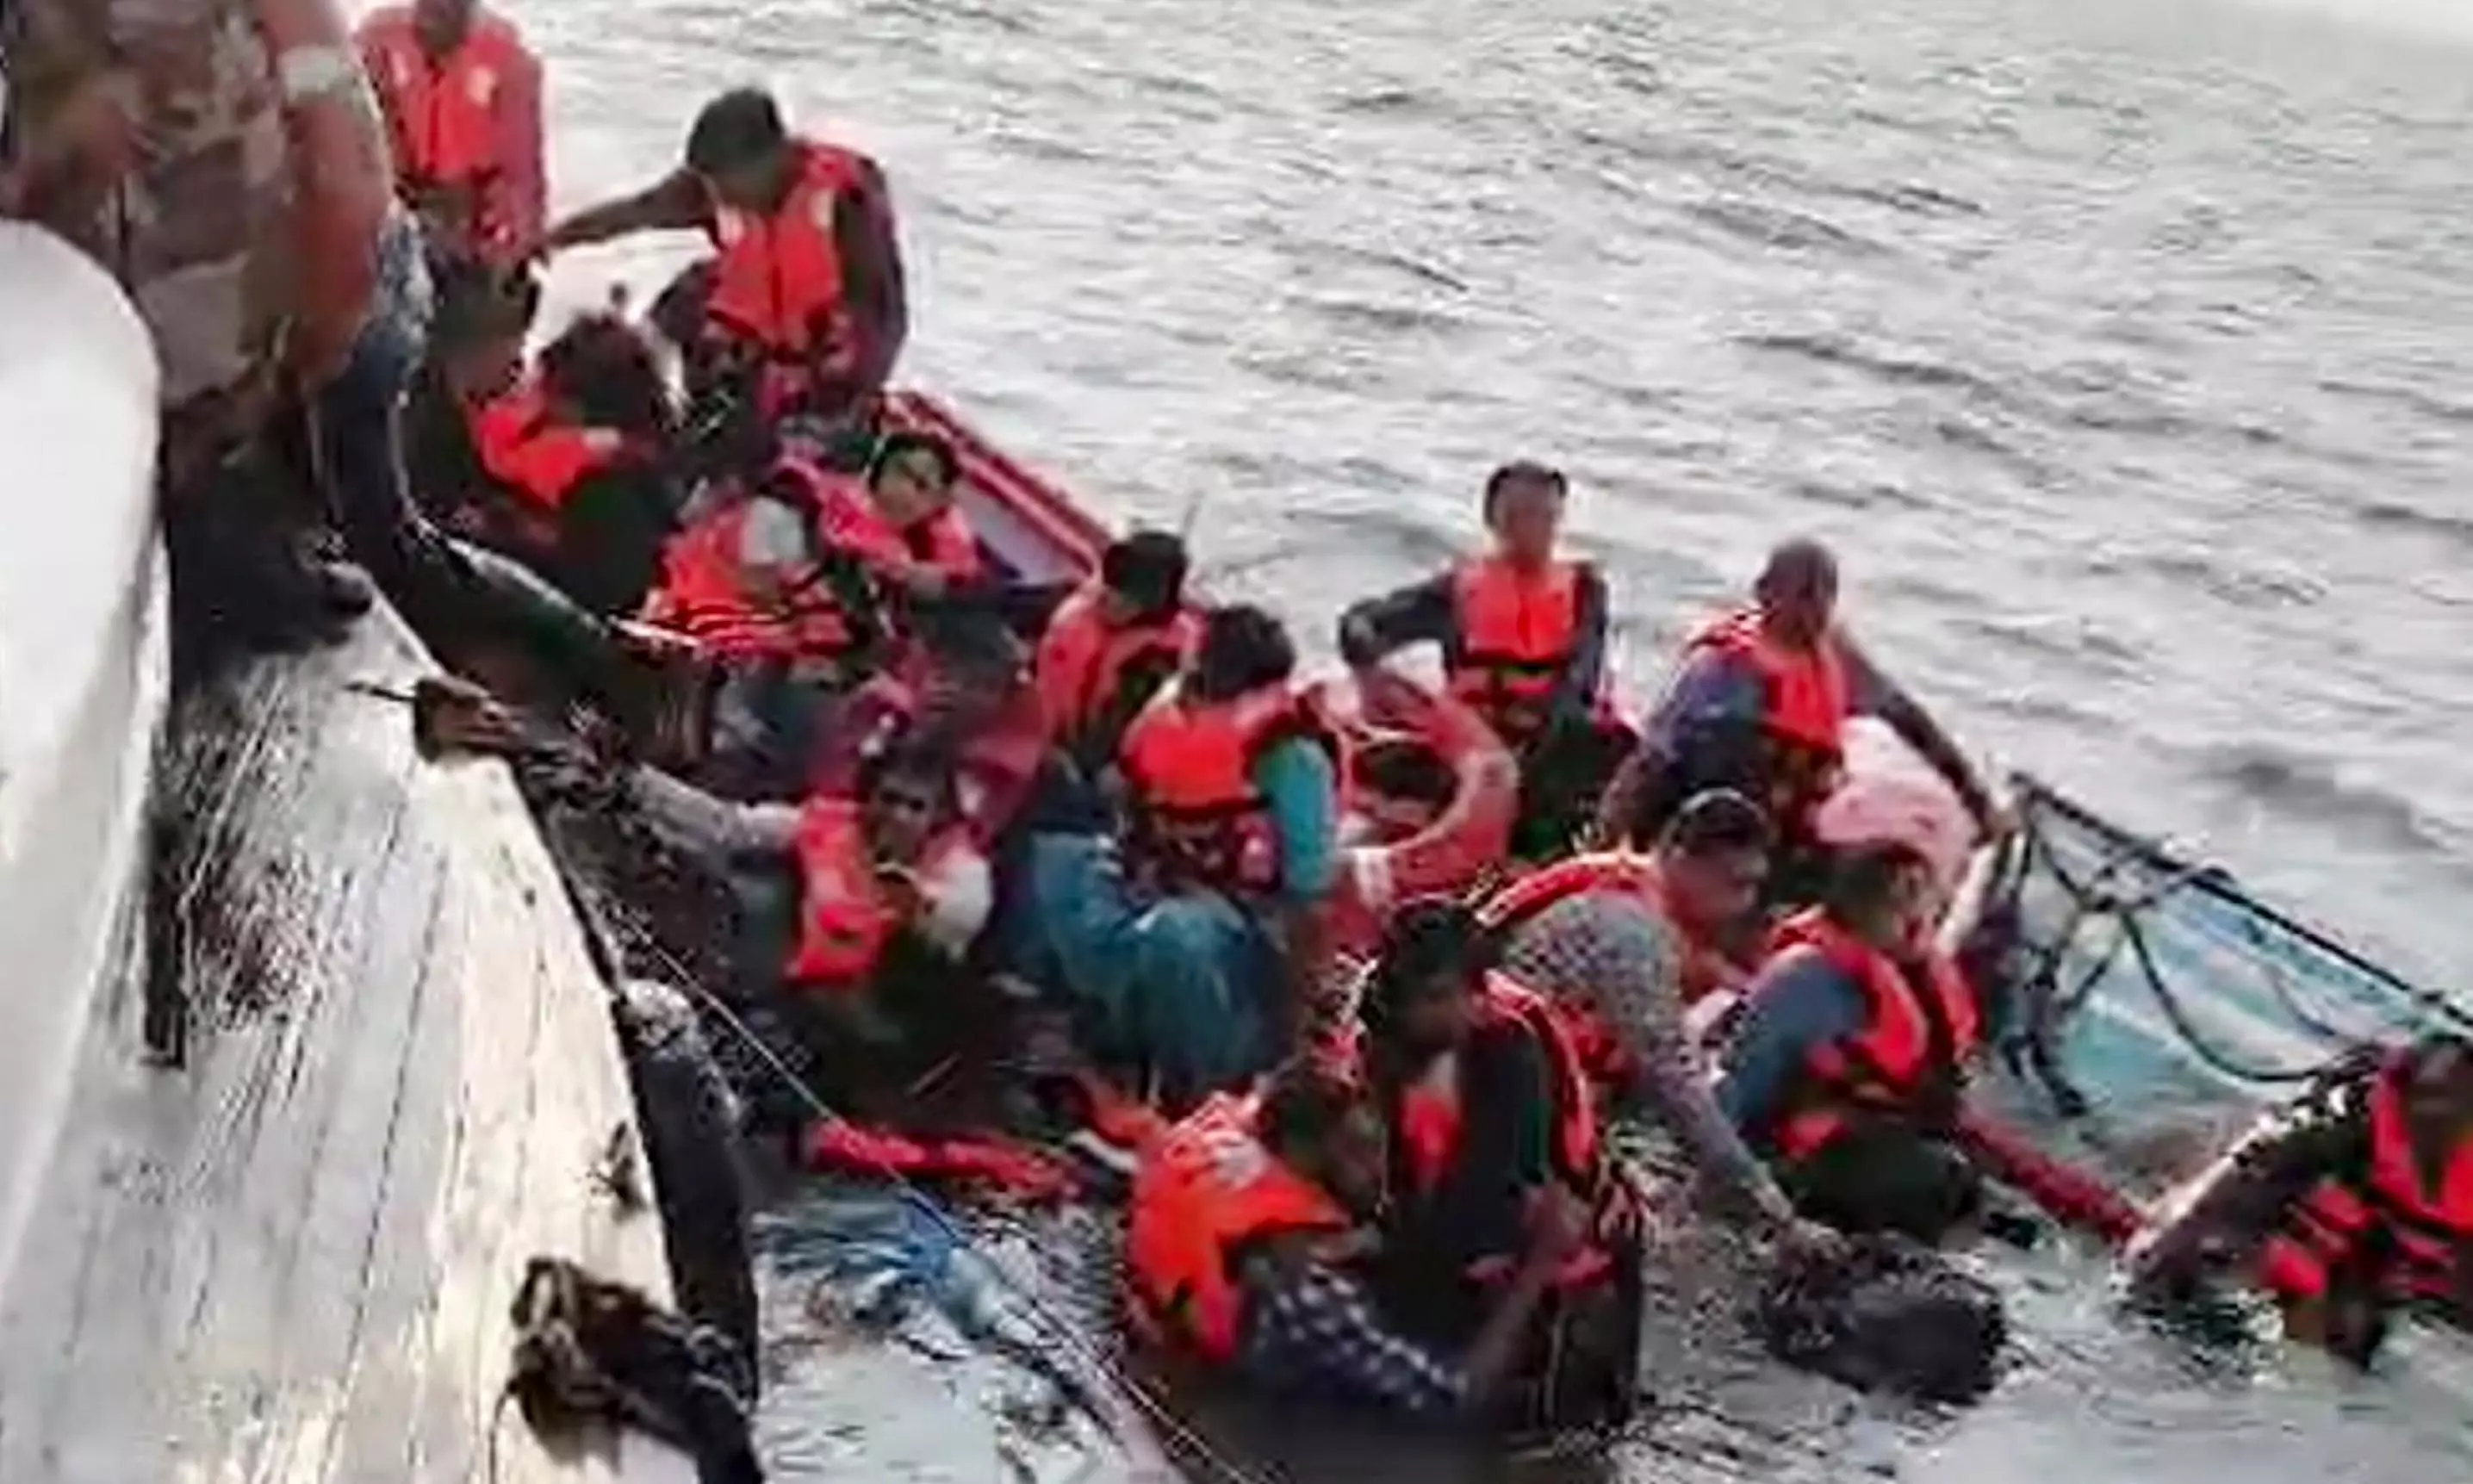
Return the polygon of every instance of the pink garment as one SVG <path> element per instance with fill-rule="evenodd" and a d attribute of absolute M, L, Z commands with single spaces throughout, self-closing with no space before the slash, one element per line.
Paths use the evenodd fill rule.
<path fill-rule="evenodd" d="M 1847 725 L 1844 777 L 1813 818 L 1815 834 L 1823 844 L 1839 849 L 1885 843 L 1904 845 L 1924 855 L 1945 898 L 1954 892 L 1966 868 L 1976 839 L 1972 818 L 1950 785 L 1883 724 L 1870 718 L 1858 718 Z"/>

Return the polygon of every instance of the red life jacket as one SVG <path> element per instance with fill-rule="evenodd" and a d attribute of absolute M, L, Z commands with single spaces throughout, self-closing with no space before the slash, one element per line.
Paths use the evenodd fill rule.
<path fill-rule="evenodd" d="M 2383 1277 L 2402 1295 L 2448 1300 L 2460 1291 L 2473 1262 L 2473 1134 L 2459 1139 L 2435 1185 L 2425 1181 L 2414 1152 L 2404 1101 L 2413 1065 L 2411 1053 L 2400 1053 L 2380 1065 L 2366 1091 L 2368 1156 L 2365 1168 L 2331 1173 L 2287 1212 L 2285 1226 L 2261 1247 L 2261 1281 L 2288 1302 L 2324 1297 L 2334 1275 L 2380 1227 L 2392 1241 L 2392 1263 Z"/>
<path fill-rule="evenodd" d="M 1163 664 L 1169 675 L 1181 670 L 1199 639 L 1200 618 L 1191 610 L 1180 610 L 1163 623 L 1117 626 L 1108 623 L 1101 610 L 1105 588 L 1095 580 L 1068 596 L 1052 616 L 1037 651 L 1036 675 L 1044 711 L 1047 735 L 1051 741 L 1068 741 L 1095 723 L 1103 709 L 1117 700 L 1120 679 L 1128 668 L 1139 663 Z"/>
<path fill-rule="evenodd" d="M 950 505 L 910 526 L 896 526 L 886 517 L 862 481 L 845 476 L 826 476 L 821 501 L 823 530 L 828 543 L 885 568 L 898 569 L 915 564 L 931 566 L 954 584 L 968 584 L 981 579 L 989 569 L 976 537 L 960 512 Z"/>
<path fill-rule="evenodd" d="M 795 144 L 799 161 L 794 180 L 779 207 L 764 217 L 715 201 L 710 229 L 718 251 L 706 314 L 710 328 L 722 338 L 761 351 L 767 359 L 807 367 L 820 356 L 846 357 L 855 354 L 845 317 L 845 272 L 834 224 L 839 203 L 865 177 L 862 156 L 835 147 L 803 139 Z"/>
<path fill-rule="evenodd" d="M 1235 1358 L 1242 1333 L 1243 1293 L 1236 1264 L 1247 1243 L 1286 1233 L 1340 1233 L 1353 1224 L 1330 1195 L 1280 1161 L 1259 1139 L 1256 1100 L 1222 1093 L 1211 1097 L 1142 1158 L 1135 1176 L 1127 1231 L 1126 1270 L 1133 1318 L 1146 1333 L 1216 1365 Z"/>
<path fill-rule="evenodd" d="M 756 582 L 743 562 L 745 525 L 756 500 L 779 498 L 775 494 L 741 493 L 672 538 L 662 551 L 662 581 L 646 602 L 645 619 L 687 634 L 714 653 L 732 659 L 840 659 L 855 643 L 852 625 L 816 562 L 804 562 L 776 575 L 769 586 Z M 801 462 L 784 460 L 779 467 L 793 488 L 804 490 L 802 517 L 814 522 L 825 476 Z"/>
<path fill-rule="evenodd" d="M 1816 909 L 1797 915 L 1778 929 L 1772 962 L 1788 954 L 1817 954 L 1855 983 L 1866 1000 L 1866 1023 L 1857 1034 L 1814 1050 L 1769 1139 L 1777 1154 L 1790 1161 L 1804 1158 L 1845 1132 L 1854 1118 L 1866 1113 L 1909 1119 L 1932 1128 L 1955 1117 L 1968 1060 L 1979 1042 L 1979 1018 L 1971 992 L 1946 954 L 1931 952 L 1920 986 L 1893 958 L 1857 938 Z"/>
<path fill-rule="evenodd" d="M 801 885 L 799 936 L 785 969 L 785 977 L 795 986 L 845 992 L 863 989 L 900 922 L 886 900 L 861 826 L 859 806 L 849 799 L 826 797 L 812 800 L 802 812 L 794 846 Z M 955 830 L 947 830 L 931 841 L 915 870 L 924 876 L 934 873 L 964 842 Z"/>
<path fill-rule="evenodd" d="M 1687 1007 L 1714 993 L 1738 988 L 1744 974 L 1718 947 L 1684 930 L 1666 907 L 1664 886 L 1653 856 L 1617 851 L 1573 856 L 1529 873 L 1492 898 L 1480 910 L 1481 919 L 1499 933 L 1506 935 L 1557 902 L 1592 892 L 1604 891 L 1637 898 L 1645 910 L 1675 932 L 1684 949 L 1681 989 Z M 1557 991 L 1550 1002 L 1594 1082 L 1609 1090 L 1630 1086 L 1639 1071 L 1632 1055 L 1576 987 L 1547 986 Z"/>
<path fill-rule="evenodd" d="M 1748 664 L 1760 678 L 1766 694 L 1763 728 L 1777 755 L 1769 803 L 1778 820 L 1799 824 L 1835 787 L 1843 764 L 1843 726 L 1852 706 L 1851 685 L 1837 644 L 1826 638 L 1809 652 L 1789 650 L 1765 633 L 1757 610 L 1742 610 L 1706 626 L 1687 643 L 1686 656 L 1712 651 Z"/>
<path fill-rule="evenodd" d="M 1149 858 L 1178 878 L 1231 893 L 1266 893 L 1279 888 L 1280 849 L 1265 801 L 1252 779 L 1253 768 L 1266 751 L 1288 738 L 1309 737 L 1337 754 L 1338 742 L 1309 699 L 1295 686 L 1281 682 L 1225 702 L 1189 703 L 1173 689 L 1155 699 L 1128 729 L 1119 757 L 1136 804 L 1136 834 Z"/>
<path fill-rule="evenodd" d="M 578 483 L 636 451 L 628 437 L 612 429 L 574 426 L 556 419 L 547 392 L 538 378 L 528 378 L 515 389 L 468 412 L 468 427 L 482 467 L 492 478 L 524 499 L 528 506 L 555 518 Z"/>
<path fill-rule="evenodd" d="M 1479 713 L 1505 742 L 1518 746 L 1544 729 L 1549 703 L 1579 641 L 1580 595 L 1584 574 L 1580 564 L 1557 561 L 1531 572 L 1497 556 L 1468 561 L 1453 573 L 1454 642 L 1445 648 L 1446 679 L 1452 693 Z"/>
<path fill-rule="evenodd" d="M 392 8 L 372 15 L 359 31 L 359 45 L 385 119 L 399 186 L 411 196 L 450 188 L 467 195 L 476 215 L 471 225 L 476 243 L 498 244 L 514 227 L 499 194 L 507 173 L 498 110 L 505 79 L 538 65 L 514 26 L 493 13 L 476 13 L 465 40 L 445 59 L 433 59 L 420 41 L 408 8 Z"/>

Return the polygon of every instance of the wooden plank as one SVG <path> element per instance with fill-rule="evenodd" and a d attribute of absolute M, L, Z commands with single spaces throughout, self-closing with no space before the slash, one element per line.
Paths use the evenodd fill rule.
<path fill-rule="evenodd" d="M 401 706 L 345 689 L 351 678 L 402 688 L 427 664 L 394 618 L 381 614 L 344 648 L 302 659 L 266 662 L 181 706 L 157 788 L 180 806 L 179 888 L 195 1017 L 188 1066 L 168 1072 L 140 1065 L 134 974 L 108 987 L 86 1041 L 70 1116 L 0 1315 L 0 1476 L 13 1481 L 285 1480 L 650 1481 L 690 1478 L 683 1460 L 636 1440 L 606 1457 L 554 1461 L 498 1403 L 512 1344 L 506 1311 L 526 1258 L 558 1254 L 667 1298 L 660 1233 L 651 1216 L 623 1217 L 592 1179 L 601 1152 L 635 1114 L 604 999 L 540 840 L 503 771 L 490 763 L 429 767 L 415 757 Z"/>

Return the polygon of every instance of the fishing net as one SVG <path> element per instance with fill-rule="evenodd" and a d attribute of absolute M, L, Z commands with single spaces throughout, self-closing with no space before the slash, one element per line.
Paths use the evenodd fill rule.
<path fill-rule="evenodd" d="M 2253 1101 L 2306 1082 L 2354 1047 L 2437 1029 L 2473 1030 L 2473 1014 L 2245 892 L 2223 870 L 2116 826 L 2038 780 L 2017 779 L 2021 829 L 2006 848 L 1970 950 L 2003 1057 L 2013 1073 L 2050 1092 L 2064 1113 L 2085 1112 L 2099 1094 L 2107 1107 L 2161 1097 L 2232 1094 Z"/>

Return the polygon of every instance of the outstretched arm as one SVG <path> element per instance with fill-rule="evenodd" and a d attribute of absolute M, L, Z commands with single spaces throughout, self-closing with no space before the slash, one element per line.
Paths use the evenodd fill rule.
<path fill-rule="evenodd" d="M 791 851 L 796 836 L 800 811 L 793 804 L 741 804 L 724 801 L 651 767 L 636 767 L 627 777 L 628 793 L 647 826 L 665 843 L 719 869 L 781 859 Z"/>
<path fill-rule="evenodd" d="M 1359 667 L 1378 663 L 1399 649 L 1423 641 L 1442 643 L 1450 639 L 1454 622 L 1451 574 L 1446 573 L 1350 606 L 1341 616 L 1338 633 L 1339 649 L 1347 664 Z"/>
<path fill-rule="evenodd" d="M 543 253 L 597 244 L 646 231 L 697 229 L 706 224 L 708 208 L 704 187 L 692 173 L 683 169 L 634 194 L 588 207 L 553 225 L 538 246 Z"/>

